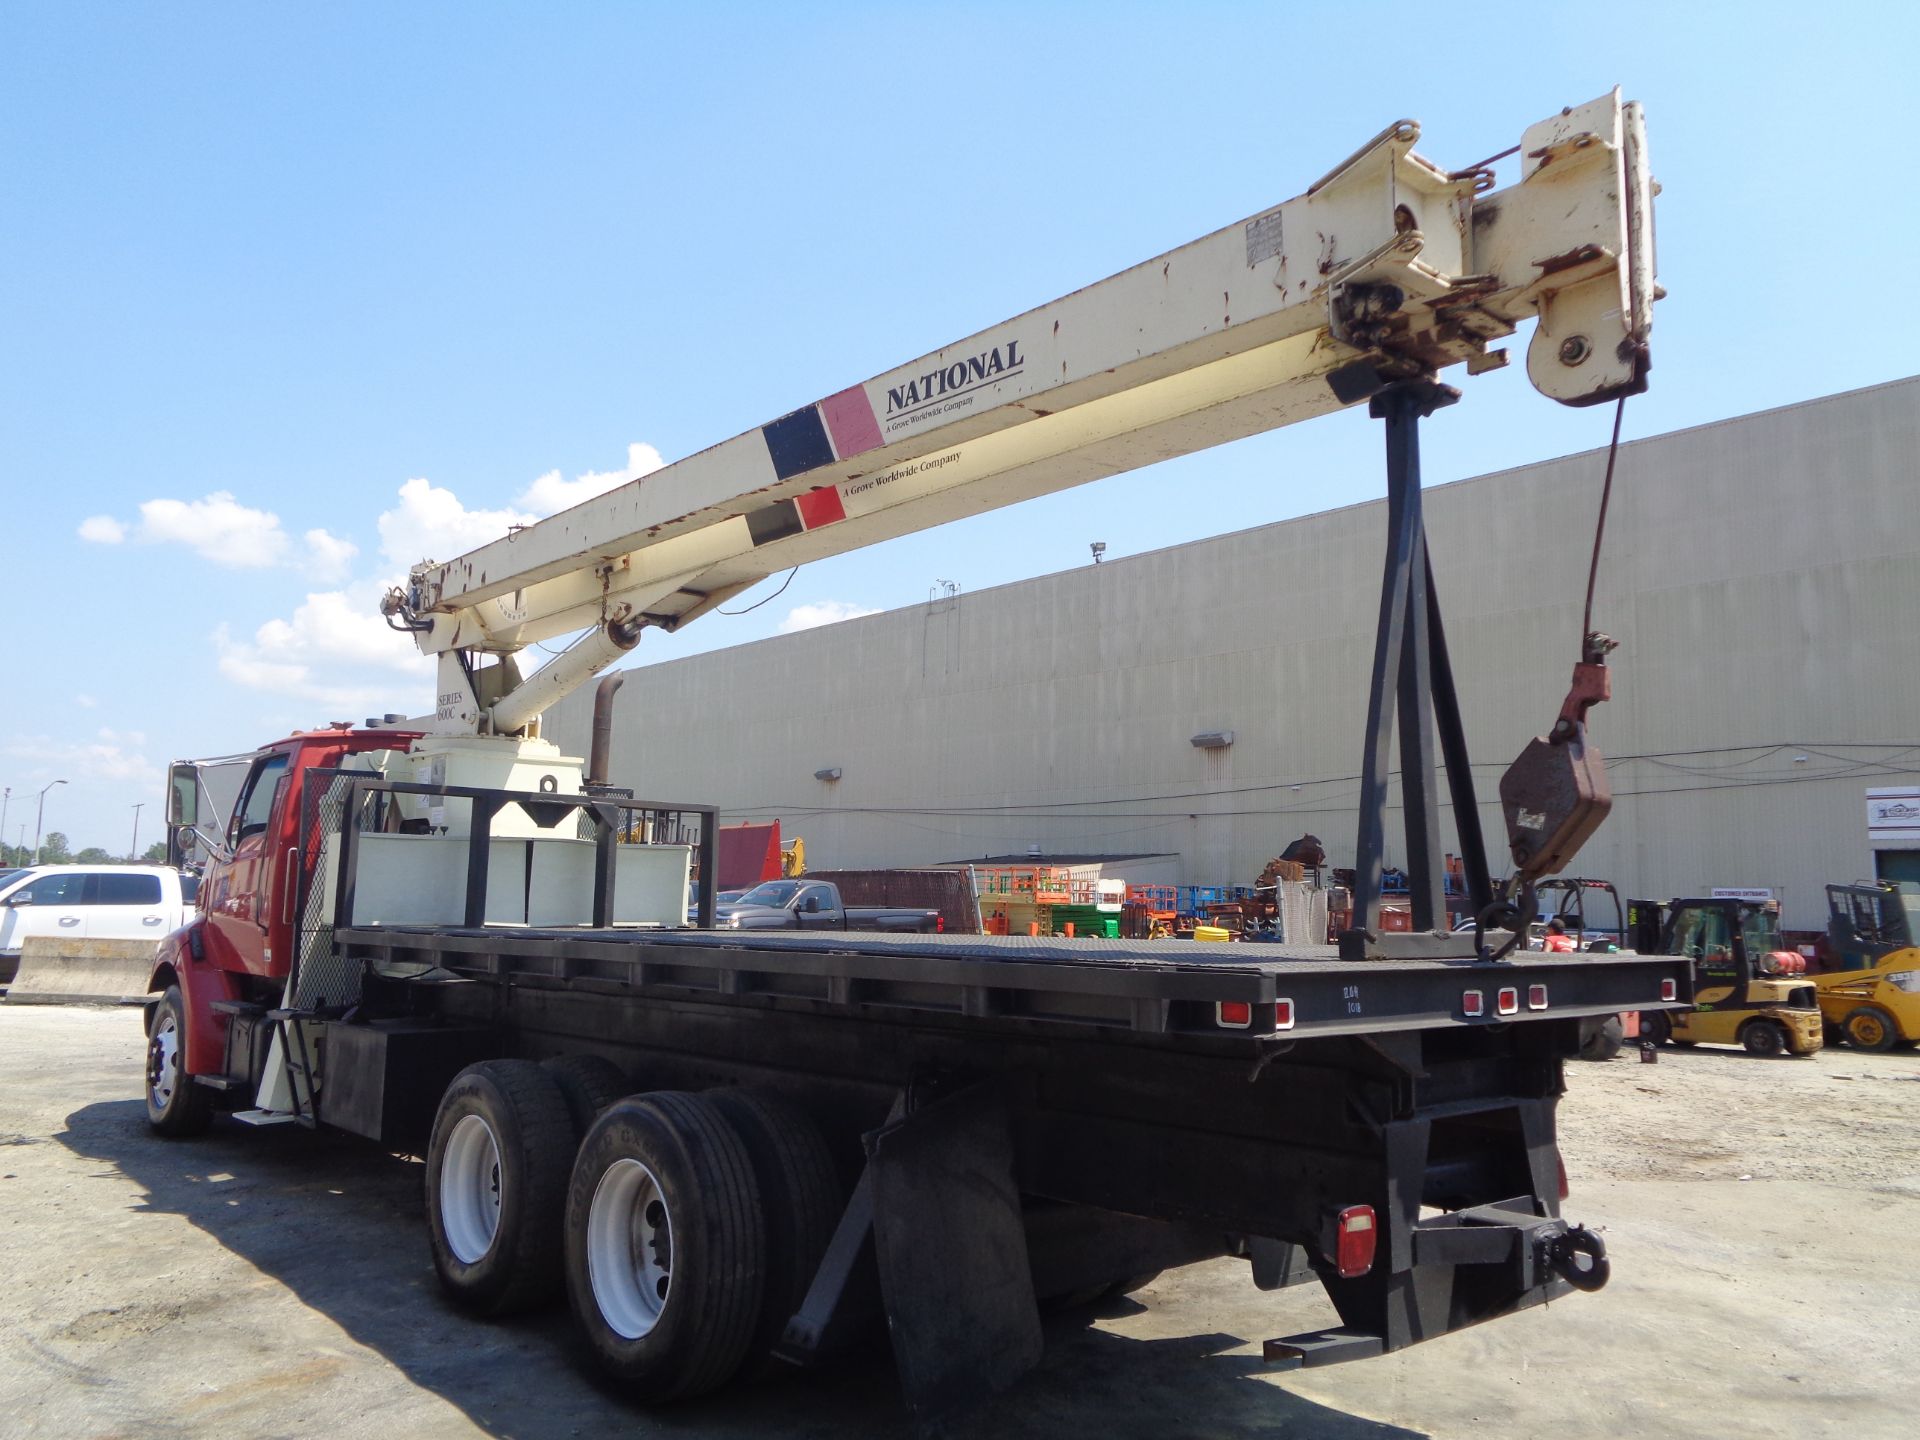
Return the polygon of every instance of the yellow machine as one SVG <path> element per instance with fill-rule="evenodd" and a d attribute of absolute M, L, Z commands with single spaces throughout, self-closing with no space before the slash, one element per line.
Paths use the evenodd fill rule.
<path fill-rule="evenodd" d="M 1642 1012 L 1641 1035 L 1656 1042 L 1737 1044 L 1758 1055 L 1810 1054 L 1824 1047 L 1822 1018 L 1814 986 L 1804 974 L 1804 958 L 1783 949 L 1779 940 L 1777 903 L 1716 898 L 1675 900 L 1665 906 L 1649 901 L 1629 901 L 1628 929 L 1640 952 L 1690 956 L 1695 962 L 1694 1009 L 1682 1012 Z"/>
<path fill-rule="evenodd" d="M 1883 1051 L 1896 1046 L 1910 1047 L 1920 1040 L 1920 948 L 1914 945 L 1915 912 L 1920 909 L 1920 889 L 1884 881 L 1828 886 L 1830 944 L 1840 969 L 1812 978 L 1829 1041 L 1841 1041 L 1865 1051 Z"/>

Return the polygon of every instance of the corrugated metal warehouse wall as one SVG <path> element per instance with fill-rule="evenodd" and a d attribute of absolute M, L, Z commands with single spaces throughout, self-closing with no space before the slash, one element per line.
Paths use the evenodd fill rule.
<path fill-rule="evenodd" d="M 1190 883 L 1245 882 L 1302 831 L 1322 837 L 1336 866 L 1352 860 L 1359 749 L 1385 539 L 1383 500 L 641 669 L 620 696 L 614 777 L 645 794 L 716 802 L 731 819 L 781 817 L 817 867 L 911 865 L 1023 850 L 1178 853 Z M 1623 447 L 1595 618 L 1615 638 L 1614 700 L 1592 716 L 1619 801 L 1574 868 L 1659 898 L 1721 886 L 1772 886 L 1796 929 L 1824 924 L 1823 883 L 1873 874 L 1864 789 L 1920 782 L 1920 378 L 1632 443 Z M 1569 680 L 1604 453 L 1591 452 L 1428 490 L 1434 563 L 1483 799 L 1527 739 L 1549 726 Z M 584 754 L 591 688 L 550 715 L 548 735 Z M 1504 827 L 1491 803 L 1483 816 L 1498 865 Z M 1199 750 L 1191 736 L 1228 729 L 1230 748 Z M 1389 816 L 1389 863 L 1405 853 Z"/>

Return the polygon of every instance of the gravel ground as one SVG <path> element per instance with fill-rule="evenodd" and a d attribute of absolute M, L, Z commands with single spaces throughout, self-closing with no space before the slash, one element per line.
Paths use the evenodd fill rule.
<path fill-rule="evenodd" d="M 1262 1296 L 1235 1261 L 1172 1272 L 1133 1301 L 1051 1322 L 1043 1367 L 947 1433 L 954 1437 L 1197 1436 L 1365 1440 L 1652 1436 L 1904 1436 L 1912 1432 L 1909 1370 L 1920 1333 L 1920 1296 L 1909 1257 L 1920 1214 L 1920 1056 L 1829 1051 L 1807 1060 L 1759 1060 L 1734 1051 L 1705 1049 L 1573 1067 L 1561 1126 L 1575 1218 L 1605 1227 L 1616 1270 L 1611 1287 L 1374 1361 L 1281 1376 L 1261 1368 L 1259 1340 L 1328 1323 L 1332 1313 L 1314 1287 Z M 0 1321 L 9 1344 L 0 1373 L 0 1435 L 27 1437 L 566 1437 L 607 1433 L 693 1437 L 906 1435 L 890 1368 L 880 1360 L 649 1414 L 626 1405 L 584 1369 L 562 1312 L 508 1325 L 478 1325 L 444 1307 L 435 1289 L 420 1219 L 420 1168 L 344 1138 L 220 1126 L 205 1140 L 170 1145 L 147 1135 L 139 1100 L 140 1040 L 133 1012 L 0 1006 Z"/>

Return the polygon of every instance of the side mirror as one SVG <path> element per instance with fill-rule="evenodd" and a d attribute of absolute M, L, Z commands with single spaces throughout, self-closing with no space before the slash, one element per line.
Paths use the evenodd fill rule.
<path fill-rule="evenodd" d="M 198 823 L 199 780 L 196 766 L 189 762 L 180 762 L 170 766 L 167 805 L 167 822 L 174 827 L 192 827 Z"/>

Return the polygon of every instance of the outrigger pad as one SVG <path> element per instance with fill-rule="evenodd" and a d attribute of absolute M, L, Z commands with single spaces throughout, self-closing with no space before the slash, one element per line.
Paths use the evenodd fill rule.
<path fill-rule="evenodd" d="M 1042 1358 L 1043 1338 L 1031 1277 L 1020 1198 L 1012 1171 L 1012 1145 L 1003 1104 L 989 1088 L 975 1087 L 931 1103 L 876 1133 L 870 1147 L 868 1174 L 872 1177 L 876 1252 L 892 1343 L 907 1405 L 922 1419 L 974 1404 L 1012 1384 Z"/>

